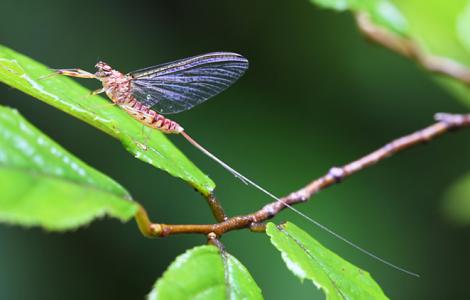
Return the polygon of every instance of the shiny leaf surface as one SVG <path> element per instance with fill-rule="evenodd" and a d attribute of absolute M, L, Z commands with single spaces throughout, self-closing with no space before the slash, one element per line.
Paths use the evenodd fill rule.
<path fill-rule="evenodd" d="M 312 281 L 318 288 L 323 290 L 327 299 L 387 299 L 380 287 L 367 272 L 351 264 L 326 248 L 300 228 L 289 222 L 278 226 L 272 223 L 268 223 L 266 232 L 270 236 L 272 244 L 281 252 L 284 261 L 289 270 L 302 280 L 307 279 Z"/>
<path fill-rule="evenodd" d="M 126 190 L 110 178 L 90 167 L 68 152 L 29 123 L 14 110 L 0 106 L 0 222 L 25 226 L 40 226 L 49 230 L 62 230 L 73 229 L 106 215 L 126 221 L 133 217 L 138 207 Z"/>
<path fill-rule="evenodd" d="M 190 299 L 195 300 L 211 299 L 216 300 L 223 300 L 228 299 L 232 300 L 243 299 L 248 299 L 252 300 L 263 299 L 259 288 L 244 266 L 235 258 L 228 253 L 222 254 L 214 245 L 196 247 L 177 257 L 162 276 L 156 283 L 154 288 L 148 297 L 148 300 L 157 300 L 161 299 L 170 300 Z"/>

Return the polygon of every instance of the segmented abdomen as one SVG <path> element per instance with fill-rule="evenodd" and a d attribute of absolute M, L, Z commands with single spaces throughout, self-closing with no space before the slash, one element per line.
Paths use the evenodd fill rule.
<path fill-rule="evenodd" d="M 120 106 L 136 119 L 147 126 L 157 129 L 165 133 L 171 133 L 178 134 L 184 130 L 179 124 L 165 117 L 134 99 L 124 104 L 120 104 Z"/>

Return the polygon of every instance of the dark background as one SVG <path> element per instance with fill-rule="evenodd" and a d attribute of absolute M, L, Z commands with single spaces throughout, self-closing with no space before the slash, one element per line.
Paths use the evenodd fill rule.
<path fill-rule="evenodd" d="M 44 1 L 1 0 L 0 42 L 55 68 L 79 67 L 91 71 L 99 58 L 124 72 L 206 52 L 221 50 L 239 52 L 250 60 L 250 70 L 234 87 L 203 105 L 174 117 L 191 135 L 238 170 L 278 195 L 285 195 L 326 172 L 329 167 L 351 161 L 393 139 L 429 124 L 437 111 L 463 112 L 467 110 L 431 80 L 429 76 L 413 63 L 386 50 L 368 43 L 358 34 L 351 16 L 318 9 L 306 1 L 155 1 L 151 5 L 138 1 Z M 365 256 L 290 212 L 281 213 L 274 221 L 292 221 L 349 261 L 369 271 L 392 299 L 468 299 L 469 229 L 455 226 L 442 212 L 443 196 L 448 186 L 469 169 L 470 132 L 465 131 L 447 136 L 423 147 L 418 147 L 381 163 L 316 196 L 307 204 L 298 206 L 303 212 L 378 255 L 421 274 L 421 279 L 409 277 Z M 0 299 L 142 299 L 172 260 L 187 249 L 205 242 L 201 236 L 182 236 L 150 240 L 141 236 L 132 220 L 127 225 L 106 218 L 74 232 L 62 234 L 8 226 L 0 226 Z M 115 140 L 91 127 L 20 92 L 0 85 L 0 103 L 17 108 L 34 124 L 81 159 L 117 180 L 147 209 L 153 220 L 170 223 L 206 223 L 213 221 L 203 199 L 182 182 L 133 158 Z M 226 248 L 246 266 L 263 291 L 266 299 L 324 299 L 323 295 L 308 280 L 302 283 L 289 272 L 265 235 L 241 231 L 228 234 L 222 238 Z M 270 199 L 242 184 L 179 137 L 173 135 L 172 140 L 204 171 L 218 184 L 217 193 L 230 216 L 255 211 Z M 81 80 L 93 90 L 100 86 L 97 81 Z"/>

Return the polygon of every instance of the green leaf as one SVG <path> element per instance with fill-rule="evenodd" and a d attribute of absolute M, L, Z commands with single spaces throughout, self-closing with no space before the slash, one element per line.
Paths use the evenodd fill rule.
<path fill-rule="evenodd" d="M 392 1 L 386 0 L 311 0 L 311 2 L 322 7 L 342 11 L 349 9 L 354 12 L 364 12 L 368 14 L 375 23 L 382 25 L 399 34 L 405 34 L 407 31 L 407 24 L 406 20 L 398 9 L 393 3 Z"/>
<path fill-rule="evenodd" d="M 470 50 L 468 47 L 468 27 L 464 26 L 469 23 L 468 18 L 469 14 L 468 12 L 469 0 L 455 0 L 451 1 L 433 0 L 424 1 L 412 0 L 394 0 L 394 2 L 409 24 L 407 36 L 418 45 L 422 52 L 431 55 L 442 57 L 459 63 L 470 68 Z M 470 90 L 469 86 L 456 79 L 444 76 L 434 76 L 437 82 L 444 86 L 447 90 L 466 105 L 470 108 Z"/>
<path fill-rule="evenodd" d="M 470 0 L 454 0 L 450 1 L 434 0 L 423 1 L 419 0 L 310 0 L 320 6 L 337 10 L 350 10 L 355 13 L 366 13 L 374 23 L 412 41 L 425 56 L 436 56 L 453 61 L 470 68 Z M 470 88 L 459 80 L 443 76 L 434 76 L 435 79 L 466 105 L 470 107 Z"/>
<path fill-rule="evenodd" d="M 412 0 L 394 0 L 394 2 L 407 21 L 409 25 L 407 33 L 408 37 L 417 43 L 424 52 L 455 60 L 465 65 L 470 66 L 470 52 L 466 50 L 461 41 L 457 32 L 459 20 L 464 12 L 468 0 L 455 0 L 451 1 L 433 0 L 424 1 Z"/>
<path fill-rule="evenodd" d="M 332 9 L 340 11 L 346 10 L 350 8 L 350 1 L 348 0 L 311 0 L 311 2 L 321 7 L 325 8 Z"/>
<path fill-rule="evenodd" d="M 207 246 L 199 246 L 192 249 L 179 256 L 175 260 L 156 283 L 148 298 L 150 300 L 164 299 L 165 300 L 179 300 L 186 299 L 199 300 L 248 299 L 252 300 L 263 299 L 259 288 L 244 266 L 236 259 L 228 253 L 222 253 L 214 246 L 209 245 Z"/>
<path fill-rule="evenodd" d="M 29 123 L 15 110 L 0 106 L 0 222 L 25 226 L 41 226 L 50 230 L 63 230 L 72 229 L 88 223 L 94 219 L 107 215 L 126 221 L 133 217 L 137 210 L 138 206 L 131 198 L 127 191 L 110 178 L 88 166 L 65 150 Z"/>
<path fill-rule="evenodd" d="M 289 269 L 298 277 L 302 280 L 307 279 L 311 280 L 316 286 L 324 291 L 327 299 L 387 299 L 380 287 L 367 272 L 351 264 L 321 245 L 318 241 L 290 222 L 277 226 L 272 223 L 268 223 L 266 232 L 270 236 L 272 244 L 281 252 L 284 261 Z"/>
<path fill-rule="evenodd" d="M 444 208 L 447 216 L 455 222 L 464 225 L 470 225 L 470 174 L 468 174 L 460 179 L 450 187 L 445 196 Z"/>
<path fill-rule="evenodd" d="M 161 132 L 147 128 L 143 131 L 143 126 L 118 107 L 109 105 L 110 102 L 99 96 L 88 96 L 90 92 L 70 78 L 59 76 L 38 80 L 43 76 L 51 74 L 50 70 L 45 66 L 25 56 L 3 46 L 0 46 L 0 81 L 68 113 L 120 140 L 126 149 L 137 158 L 186 181 L 206 196 L 216 187 L 212 180 L 203 173 L 182 154 Z"/>
<path fill-rule="evenodd" d="M 457 22 L 457 33 L 459 38 L 466 50 L 466 51 L 470 53 L 470 1 L 467 0 L 467 3 L 465 8 L 460 14 L 458 17 Z"/>

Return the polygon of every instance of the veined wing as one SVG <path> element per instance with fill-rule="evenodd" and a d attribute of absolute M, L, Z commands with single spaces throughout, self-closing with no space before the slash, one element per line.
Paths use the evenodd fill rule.
<path fill-rule="evenodd" d="M 160 113 L 169 114 L 177 113 L 183 111 L 188 110 L 225 90 L 244 74 L 248 67 L 248 60 L 239 54 L 227 52 L 214 52 L 184 59 L 144 69 L 129 73 L 133 78 L 131 82 L 132 86 L 132 93 L 136 99 L 144 104 L 152 107 Z"/>

